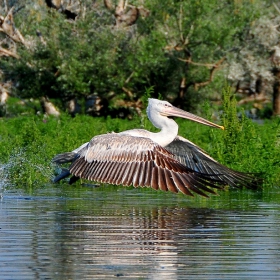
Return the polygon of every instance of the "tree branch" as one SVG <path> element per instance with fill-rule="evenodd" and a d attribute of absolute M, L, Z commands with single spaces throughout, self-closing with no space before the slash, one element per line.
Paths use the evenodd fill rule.
<path fill-rule="evenodd" d="M 208 85 L 209 83 L 213 81 L 214 74 L 215 72 L 221 65 L 226 58 L 227 57 L 223 57 L 223 58 L 218 61 L 218 62 L 214 64 L 210 70 L 210 74 L 209 79 L 203 82 L 195 82 L 193 83 L 194 87 L 196 90 L 200 87 Z"/>
<path fill-rule="evenodd" d="M 10 56 L 18 59 L 20 58 L 17 54 L 10 51 L 1 47 L 0 48 L 0 56 Z"/>
<path fill-rule="evenodd" d="M 122 87 L 122 89 L 131 100 L 133 97 L 133 93 L 128 89 L 124 87 Z"/>
<path fill-rule="evenodd" d="M 212 67 L 210 68 L 215 68 L 219 67 L 221 63 L 225 60 L 225 57 L 224 57 L 216 63 L 212 64 L 206 63 L 198 63 L 191 60 L 191 58 L 187 59 L 184 59 L 178 58 L 179 60 L 193 65 L 200 66 L 204 66 L 209 68 Z"/>
<path fill-rule="evenodd" d="M 23 43 L 21 44 L 25 45 L 25 42 L 23 37 L 19 31 L 15 26 L 13 18 L 13 6 L 8 13 L 5 18 L 2 16 L 0 16 L 0 31 L 4 33 L 12 39 L 13 41 Z"/>

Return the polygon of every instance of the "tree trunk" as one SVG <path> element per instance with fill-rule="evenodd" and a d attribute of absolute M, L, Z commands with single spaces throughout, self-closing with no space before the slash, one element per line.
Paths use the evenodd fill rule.
<path fill-rule="evenodd" d="M 279 69 L 275 75 L 276 79 L 273 90 L 273 115 L 275 115 L 280 116 L 280 71 Z"/>

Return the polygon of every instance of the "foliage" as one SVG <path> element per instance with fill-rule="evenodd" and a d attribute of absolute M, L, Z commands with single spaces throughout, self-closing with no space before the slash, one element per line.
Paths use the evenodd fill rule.
<path fill-rule="evenodd" d="M 209 89 L 212 94 L 220 90 L 225 76 L 214 74 L 215 84 L 211 85 L 209 68 L 222 59 L 229 56 L 243 38 L 242 35 L 251 22 L 258 18 L 265 1 L 195 1 L 151 0 L 145 2 L 145 7 L 151 13 L 146 17 L 140 17 L 133 26 L 116 27 L 114 17 L 99 0 L 93 5 L 86 1 L 87 12 L 79 17 L 74 21 L 66 20 L 64 15 L 53 9 L 49 9 L 40 1 L 36 4 L 29 2 L 15 14 L 16 25 L 28 42 L 28 48 L 22 46 L 17 48 L 21 59 L 7 58 L 1 60 L 1 68 L 4 74 L 4 79 L 11 79 L 16 87 L 16 95 L 22 98 L 38 98 L 42 96 L 58 99 L 62 108 L 66 101 L 75 97 L 81 100 L 94 92 L 109 102 L 109 106 L 118 106 L 117 100 L 135 101 L 141 97 L 145 88 L 154 87 L 154 96 L 162 95 L 164 99 L 168 99 L 188 109 L 196 107 L 200 100 L 210 96 Z M 141 5 L 142 1 L 130 1 L 134 6 Z M 205 81 L 208 86 L 203 91 Z M 43 35 L 37 37 L 38 32 Z"/>
<path fill-rule="evenodd" d="M 244 112 L 237 112 L 236 101 L 235 96 L 229 88 L 225 88 L 223 92 L 223 110 L 221 118 L 225 129 L 224 134 L 212 134 L 211 142 L 215 143 L 215 152 L 218 160 L 227 165 L 232 166 L 232 168 L 242 171 L 257 173 L 263 177 L 265 185 L 275 184 L 279 185 L 280 164 L 278 155 L 280 150 L 279 144 L 280 128 L 280 123 L 278 118 L 271 121 L 260 124 L 255 123 L 248 119 L 244 114 Z"/>

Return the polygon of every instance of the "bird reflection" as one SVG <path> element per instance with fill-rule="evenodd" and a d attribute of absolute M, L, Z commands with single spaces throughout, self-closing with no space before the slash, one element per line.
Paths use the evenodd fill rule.
<path fill-rule="evenodd" d="M 65 265 L 74 262 L 83 267 L 86 263 L 92 265 L 90 269 L 93 275 L 102 268 L 106 272 L 112 270 L 131 277 L 136 276 L 139 271 L 140 266 L 142 271 L 145 264 L 147 278 L 154 274 L 155 279 L 177 279 L 177 272 L 180 255 L 185 249 L 181 239 L 192 234 L 194 238 L 198 238 L 197 231 L 202 232 L 201 238 L 207 238 L 208 232 L 213 238 L 213 229 L 216 225 L 217 219 L 213 219 L 214 210 L 204 209 L 169 207 L 154 207 L 146 209 L 138 207 L 133 207 L 122 211 L 119 209 L 104 213 L 96 213 L 84 215 L 81 213 L 75 213 L 68 215 L 66 220 L 58 217 L 61 227 L 61 231 L 57 237 L 59 240 L 63 236 L 64 244 L 60 248 L 63 259 L 67 258 Z M 80 244 L 73 249 L 71 244 Z M 211 226 L 211 232 L 206 230 Z M 219 236 L 219 230 L 215 233 Z M 190 250 L 195 248 L 190 246 Z"/>

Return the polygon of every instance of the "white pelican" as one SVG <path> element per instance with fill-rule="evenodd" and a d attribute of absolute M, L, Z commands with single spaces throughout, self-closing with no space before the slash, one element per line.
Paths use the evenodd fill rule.
<path fill-rule="evenodd" d="M 90 141 L 71 152 L 56 155 L 52 161 L 58 164 L 71 163 L 69 168 L 62 171 L 54 180 L 54 183 L 72 174 L 70 184 L 81 178 L 97 182 L 136 187 L 150 187 L 164 191 L 181 192 L 187 195 L 193 195 L 192 191 L 206 197 L 205 191 L 216 195 L 212 188 L 221 189 L 226 185 L 237 187 L 257 188 L 257 179 L 249 174 L 232 170 L 219 163 L 208 155 L 200 148 L 188 140 L 178 135 L 178 126 L 176 122 L 167 116 L 181 117 L 209 126 L 224 129 L 223 127 L 175 107 L 168 102 L 150 98 L 147 109 L 148 118 L 160 131 L 156 133 L 141 129 L 134 129 L 121 132 L 104 134 L 93 137 Z"/>

